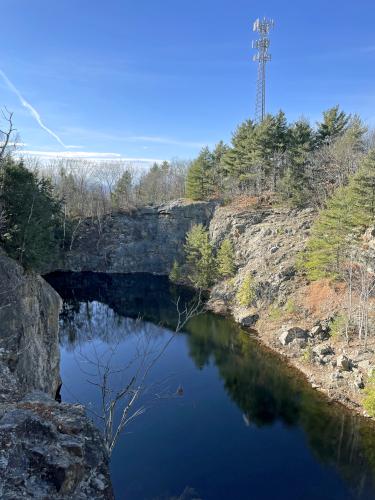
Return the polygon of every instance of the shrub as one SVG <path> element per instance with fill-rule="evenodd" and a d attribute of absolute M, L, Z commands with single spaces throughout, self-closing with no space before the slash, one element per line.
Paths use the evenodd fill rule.
<path fill-rule="evenodd" d="M 365 409 L 370 416 L 375 417 L 375 373 L 374 370 L 368 381 L 368 383 L 365 389 L 365 396 L 363 400 L 363 405 Z"/>
<path fill-rule="evenodd" d="M 170 281 L 174 282 L 178 282 L 181 279 L 182 275 L 181 269 L 177 261 L 175 260 L 171 271 L 169 275 L 169 277 Z"/>
<path fill-rule="evenodd" d="M 330 333 L 332 338 L 337 338 L 343 335 L 344 331 L 347 321 L 347 317 L 343 314 L 339 314 L 334 318 L 330 325 Z"/>
<path fill-rule="evenodd" d="M 234 258 L 233 260 L 234 249 L 232 244 L 229 239 L 225 239 L 222 243 L 218 251 L 217 258 L 217 268 L 219 276 L 226 278 L 234 276 L 235 271 Z"/>
<path fill-rule="evenodd" d="M 243 281 L 237 292 L 236 297 L 237 303 L 242 306 L 246 307 L 251 305 L 254 300 L 256 296 L 256 288 L 253 277 L 249 273 Z"/>

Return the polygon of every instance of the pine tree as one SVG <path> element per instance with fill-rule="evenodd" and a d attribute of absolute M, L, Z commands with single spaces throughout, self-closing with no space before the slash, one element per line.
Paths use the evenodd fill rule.
<path fill-rule="evenodd" d="M 197 159 L 198 160 L 193 161 L 187 172 L 186 185 L 186 196 L 193 200 L 204 200 L 206 195 L 206 191 L 205 187 L 206 183 L 205 178 L 203 166 L 201 162 Z"/>
<path fill-rule="evenodd" d="M 350 116 L 344 112 L 340 111 L 339 104 L 334 107 L 329 109 L 323 113 L 323 122 L 318 123 L 317 136 L 317 144 L 320 145 L 332 142 L 335 139 L 343 133 L 347 128 L 348 124 L 350 120 Z"/>
<path fill-rule="evenodd" d="M 214 282 L 216 274 L 216 269 L 212 246 L 209 241 L 208 231 L 204 228 L 202 224 L 193 225 L 186 237 L 186 242 L 184 247 L 186 259 L 187 275 L 188 279 L 192 282 L 194 286 L 201 288 L 207 288 Z"/>
<path fill-rule="evenodd" d="M 115 187 L 114 191 L 112 195 L 112 201 L 115 207 L 118 209 L 126 207 L 129 205 L 130 198 L 132 185 L 132 175 L 130 171 L 126 170 L 122 175 L 118 181 Z"/>
<path fill-rule="evenodd" d="M 235 272 L 234 255 L 234 251 L 233 246 L 230 240 L 225 239 L 222 243 L 218 251 L 217 258 L 217 267 L 218 273 L 221 277 L 226 278 L 233 276 Z"/>
<path fill-rule="evenodd" d="M 193 161 L 188 171 L 186 181 L 186 193 L 187 197 L 193 200 L 207 200 L 215 193 L 214 176 L 214 162 L 211 151 L 206 147 L 201 150 L 201 151 L 197 159 Z"/>
<path fill-rule="evenodd" d="M 305 253 L 302 259 L 304 268 L 307 272 L 310 279 L 318 279 L 324 277 L 339 277 L 342 270 L 342 265 L 347 255 L 348 248 L 357 242 L 359 237 L 366 229 L 374 223 L 375 217 L 375 150 L 372 150 L 364 159 L 358 172 L 351 177 L 348 185 L 337 189 L 324 210 L 320 214 L 312 229 Z"/>
<path fill-rule="evenodd" d="M 314 132 L 306 120 L 301 119 L 293 124 L 289 131 L 288 165 L 283 176 L 278 185 L 278 189 L 283 200 L 288 201 L 292 206 L 303 207 L 307 202 L 307 187 L 306 169 L 308 165 L 311 153 L 314 147 Z"/>
<path fill-rule="evenodd" d="M 352 206 L 353 208 L 353 198 L 351 188 L 347 186 L 338 189 L 328 203 L 327 208 L 322 211 L 313 226 L 303 259 L 303 266 L 307 272 L 309 278 L 314 280 L 326 277 L 337 278 L 340 274 L 342 259 L 344 258 L 348 240 L 355 237 L 353 233 L 354 228 Z"/>
<path fill-rule="evenodd" d="M 60 247 L 63 243 L 63 225 L 61 203 L 54 197 L 51 182 L 44 178 L 39 179 L 36 173 L 30 171 L 23 166 L 22 162 L 17 163 L 10 159 L 3 165 L 0 202 L 4 208 L 7 220 L 7 231 L 3 236 L 2 244 L 9 254 L 27 267 L 38 268 L 43 265 L 47 264 L 58 254 Z"/>

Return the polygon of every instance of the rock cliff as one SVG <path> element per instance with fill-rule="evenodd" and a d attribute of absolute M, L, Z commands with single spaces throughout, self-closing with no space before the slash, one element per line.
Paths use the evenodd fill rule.
<path fill-rule="evenodd" d="M 82 407 L 57 403 L 54 399 L 60 384 L 59 363 L 58 320 L 61 302 L 59 295 L 40 276 L 23 270 L 17 263 L 0 252 L 0 474 L 0 498 L 7 500 L 15 500 L 20 498 L 55 499 L 113 499 L 109 476 L 108 462 L 100 434 L 87 418 Z"/>
<path fill-rule="evenodd" d="M 98 224 L 90 220 L 85 221 L 79 226 L 72 250 L 65 255 L 64 262 L 59 266 L 55 266 L 54 270 L 60 269 L 74 271 L 89 271 L 119 273 L 138 273 L 169 274 L 174 261 L 183 258 L 183 245 L 186 233 L 193 224 L 201 223 L 207 226 L 213 214 L 216 204 L 205 202 L 186 202 L 182 200 L 178 200 L 158 207 L 146 207 L 135 210 L 131 213 L 115 213 L 108 216 Z"/>

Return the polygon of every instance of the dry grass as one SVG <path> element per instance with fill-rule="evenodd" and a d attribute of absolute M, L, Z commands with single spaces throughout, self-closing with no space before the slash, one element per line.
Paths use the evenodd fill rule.
<path fill-rule="evenodd" d="M 245 210 L 255 209 L 262 208 L 271 208 L 273 204 L 276 200 L 275 194 L 270 192 L 268 193 L 264 193 L 260 196 L 241 195 L 234 198 L 227 206 L 231 211 L 238 212 Z"/>
<path fill-rule="evenodd" d="M 337 283 L 327 279 L 324 279 L 311 283 L 298 291 L 298 303 L 313 316 L 315 316 L 319 319 L 324 319 L 325 317 L 332 316 L 335 312 L 343 309 L 345 303 L 347 290 L 345 283 Z"/>

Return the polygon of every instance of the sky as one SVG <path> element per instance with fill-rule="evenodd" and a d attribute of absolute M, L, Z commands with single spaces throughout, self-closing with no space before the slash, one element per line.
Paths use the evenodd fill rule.
<path fill-rule="evenodd" d="M 54 155 L 102 159 L 159 160 L 177 158 L 192 159 L 204 145 L 214 146 L 220 140 L 228 141 L 239 122 L 254 117 L 257 68 L 252 59 L 253 20 L 267 15 L 276 21 L 271 35 L 272 60 L 267 69 L 267 111 L 274 113 L 283 108 L 290 122 L 304 115 L 314 124 L 320 117 L 323 110 L 338 104 L 347 112 L 358 113 L 371 125 L 375 125 L 375 0 L 254 1 L 246 0 L 108 0 L 101 2 L 94 0 L 1 0 L 0 105 L 14 112 L 14 121 L 25 152 L 33 151 L 45 158 Z"/>

